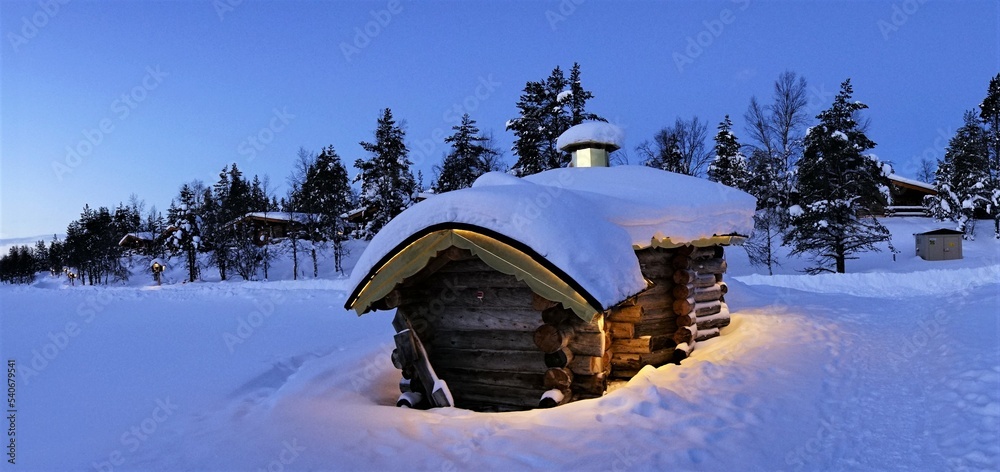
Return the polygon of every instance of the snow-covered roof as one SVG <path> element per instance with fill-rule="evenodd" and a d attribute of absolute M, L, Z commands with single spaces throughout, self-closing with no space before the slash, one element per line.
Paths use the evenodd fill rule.
<path fill-rule="evenodd" d="M 356 291 L 370 279 L 380 266 L 414 235 L 428 228 L 450 223 L 479 228 L 502 235 L 532 250 L 572 279 L 603 308 L 609 307 L 647 288 L 633 249 L 655 245 L 678 245 L 725 235 L 750 235 L 756 201 L 747 193 L 706 180 L 642 166 L 555 169 L 523 178 L 497 173 L 483 174 L 471 188 L 441 194 L 412 206 L 390 222 L 375 236 L 359 259 L 348 284 Z"/>
<path fill-rule="evenodd" d="M 246 218 L 252 218 L 270 221 L 276 221 L 306 223 L 318 216 L 316 215 L 308 213 L 292 212 L 272 211 L 273 212 L 250 212 L 243 216 Z"/>
<path fill-rule="evenodd" d="M 916 180 L 902 177 L 896 174 L 888 175 L 889 180 L 921 188 L 932 191 L 936 191 L 935 187 L 931 184 Z"/>
<path fill-rule="evenodd" d="M 134 233 L 128 233 L 121 238 L 118 244 L 120 246 L 124 244 L 129 240 L 137 240 L 154 241 L 155 237 L 154 233 L 150 232 L 138 232 Z"/>
<path fill-rule="evenodd" d="M 623 147 L 624 139 L 624 133 L 622 129 L 610 123 L 594 121 L 590 121 L 573 126 L 560 135 L 557 140 L 557 147 L 564 150 L 568 147 L 584 144 L 599 144 L 607 146 L 612 146 L 616 149 Z"/>

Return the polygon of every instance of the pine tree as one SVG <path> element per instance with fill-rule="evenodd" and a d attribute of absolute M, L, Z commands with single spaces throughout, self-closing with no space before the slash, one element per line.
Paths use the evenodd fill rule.
<path fill-rule="evenodd" d="M 989 160 L 989 143 L 986 131 L 971 110 L 964 113 L 964 124 L 950 140 L 944 158 L 939 163 L 934 182 L 937 195 L 927 197 L 927 204 L 933 216 L 940 220 L 949 220 L 955 222 L 957 231 L 963 231 L 963 238 L 967 239 L 974 238 L 975 214 L 977 210 L 987 210 L 991 207 L 992 191 L 990 187 Z"/>
<path fill-rule="evenodd" d="M 732 132 L 732 122 L 727 114 L 718 127 L 718 132 L 715 138 L 715 157 L 709 166 L 708 173 L 709 180 L 743 190 L 748 189 L 749 175 L 746 160 L 740 151 L 740 145 L 736 137 Z"/>
<path fill-rule="evenodd" d="M 989 207 L 987 211 L 994 217 L 995 237 L 1000 240 L 1000 73 L 989 81 L 987 96 L 980 105 L 980 117 L 984 124 L 988 143 L 990 168 L 989 197 Z"/>
<path fill-rule="evenodd" d="M 453 127 L 454 134 L 445 138 L 445 142 L 451 145 L 451 150 L 445 157 L 441 166 L 434 169 L 439 173 L 434 188 L 435 193 L 439 193 L 471 187 L 473 182 L 480 176 L 490 170 L 488 162 L 497 151 L 487 146 L 488 138 L 481 135 L 475 121 L 466 113 L 462 118 L 461 124 Z"/>
<path fill-rule="evenodd" d="M 568 81 L 558 65 L 544 81 L 528 81 L 517 104 L 520 116 L 507 122 L 506 129 L 514 132 L 516 139 L 512 149 L 519 158 L 512 169 L 514 175 L 522 176 L 534 174 L 545 170 L 567 166 L 571 159 L 570 154 L 559 150 L 556 145 L 557 138 L 570 127 L 588 120 L 595 121 L 607 121 L 598 115 L 586 112 L 586 101 L 594 97 L 592 93 L 583 88 L 580 78 L 580 65 L 575 63 Z"/>
<path fill-rule="evenodd" d="M 322 238 L 333 243 L 335 270 L 343 274 L 343 259 L 347 255 L 344 243 L 348 238 L 349 231 L 345 215 L 353 206 L 351 190 L 347 171 L 333 145 L 327 147 L 310 163 L 298 196 L 300 209 L 312 215 L 306 224 L 314 227 L 313 231 L 317 232 Z M 314 277 L 318 276 L 316 244 L 314 243 L 311 251 Z"/>
<path fill-rule="evenodd" d="M 368 160 L 356 159 L 355 166 L 360 172 L 354 181 L 361 183 L 360 204 L 371 212 L 362 226 L 361 233 L 366 239 L 371 239 L 383 226 L 413 203 L 413 197 L 417 193 L 416 182 L 410 168 L 412 164 L 408 157 L 408 150 L 404 142 L 405 133 L 401 127 L 396 125 L 390 109 L 386 108 L 379 119 L 375 133 L 375 142 L 361 142 L 362 149 L 372 154 Z"/>
<path fill-rule="evenodd" d="M 178 199 L 180 204 L 176 206 L 172 204 L 169 218 L 173 221 L 174 230 L 168 240 L 168 245 L 176 252 L 183 255 L 188 273 L 188 282 L 194 282 L 199 277 L 199 268 L 196 254 L 201 246 L 201 233 L 200 229 L 202 221 L 195 191 L 190 184 L 184 184 L 180 190 Z"/>
<path fill-rule="evenodd" d="M 847 259 L 854 259 L 853 255 L 865 251 L 878 251 L 877 243 L 890 240 L 890 233 L 873 216 L 885 203 L 889 185 L 887 177 L 891 170 L 872 155 L 863 152 L 876 146 L 865 134 L 855 119 L 859 111 L 868 108 L 865 104 L 851 100 L 853 90 L 849 79 L 843 83 L 831 107 L 817 115 L 820 123 L 806 133 L 804 154 L 799 164 L 797 188 L 800 196 L 800 204 L 789 209 L 791 226 L 786 238 L 786 243 L 792 245 L 792 255 L 807 253 L 812 254 L 814 265 L 806 270 L 810 273 L 829 272 L 845 273 Z"/>

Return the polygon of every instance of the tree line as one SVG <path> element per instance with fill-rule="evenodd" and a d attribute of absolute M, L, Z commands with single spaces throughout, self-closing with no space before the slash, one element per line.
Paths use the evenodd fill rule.
<path fill-rule="evenodd" d="M 246 178 L 235 163 L 223 168 L 216 183 L 208 186 L 198 180 L 183 184 L 164 216 L 134 196 L 114 209 L 85 207 L 79 218 L 68 225 L 65 240 L 13 248 L 0 259 L 0 282 L 28 283 L 38 271 L 58 272 L 67 266 L 86 284 L 126 281 L 133 256 L 176 259 L 184 265 L 188 282 L 198 280 L 202 270 L 214 267 L 223 281 L 235 276 L 251 281 L 262 271 L 265 280 L 276 254 L 273 246 L 255 244 L 252 225 L 240 218 L 250 212 L 284 214 L 297 225 L 287 236 L 296 279 L 304 257 L 311 262 L 312 276 L 317 277 L 320 257 L 330 249 L 335 270 L 342 273 L 347 239 L 370 239 L 393 218 L 415 202 L 423 189 L 422 174 L 413 175 L 405 131 L 387 107 L 379 113 L 373 140 L 357 143 L 368 156 L 354 160 L 356 175 L 352 180 L 343 161 L 332 144 L 315 154 L 301 147 L 288 180 L 288 192 L 278 199 L 267 177 Z M 767 102 L 752 96 L 744 115 L 745 142 L 738 140 L 728 114 L 720 121 L 712 148 L 707 146 L 707 123 L 699 118 L 677 119 L 634 148 L 644 165 L 678 173 L 703 177 L 746 191 L 758 199 L 753 235 L 745 246 L 753 263 L 772 269 L 779 264 L 778 246 L 789 245 L 792 255 L 809 255 L 813 261 L 807 272 L 845 271 L 845 261 L 890 239 L 888 231 L 874 218 L 888 202 L 890 166 L 866 151 L 877 146 L 867 135 L 866 105 L 852 99 L 853 87 L 846 79 L 830 107 L 811 119 L 807 114 L 807 81 L 790 70 L 779 75 Z M 544 79 L 527 82 L 516 104 L 519 113 L 505 124 L 515 137 L 511 150 L 517 161 L 508 170 L 502 152 L 466 113 L 445 141 L 450 147 L 434 170 L 430 191 L 440 193 L 468 187 L 482 174 L 495 170 L 523 176 L 570 165 L 570 154 L 556 148 L 556 138 L 566 130 L 585 121 L 607 121 L 585 107 L 594 94 L 583 87 L 580 64 L 574 63 L 567 77 L 558 65 Z M 923 162 L 925 176 L 932 175 L 938 194 L 924 202 L 936 218 L 953 221 L 970 236 L 978 214 L 994 218 L 998 239 L 1000 230 L 1000 74 L 991 80 L 978 114 L 970 110 L 938 163 Z M 118 246 L 119 237 L 131 233 L 151 234 L 155 243 L 135 250 Z M 611 161 L 628 163 L 619 150 Z"/>

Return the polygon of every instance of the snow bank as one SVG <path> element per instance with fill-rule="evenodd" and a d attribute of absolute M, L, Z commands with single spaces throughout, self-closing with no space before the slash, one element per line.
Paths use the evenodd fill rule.
<path fill-rule="evenodd" d="M 751 231 L 755 199 L 746 193 L 705 180 L 640 166 L 620 166 L 611 168 L 555 169 L 521 179 L 500 173 L 484 174 L 471 188 L 445 193 L 417 204 L 396 217 L 376 235 L 358 261 L 349 283 L 352 288 L 361 283 L 376 263 L 408 237 L 430 226 L 445 223 L 460 223 L 478 226 L 500 233 L 530 247 L 575 280 L 604 306 L 610 306 L 646 288 L 633 248 L 649 246 L 653 238 L 670 237 L 673 242 L 687 242 L 716 235 L 738 233 L 746 236 Z"/>
<path fill-rule="evenodd" d="M 818 293 L 840 293 L 863 297 L 883 297 L 904 298 L 916 295 L 939 295 L 954 294 L 988 284 L 995 284 L 1000 278 L 1000 264 L 981 267 L 952 269 L 940 269 L 903 273 L 861 273 L 806 275 L 776 275 L 772 276 L 756 274 L 734 278 L 748 285 L 765 285 Z"/>

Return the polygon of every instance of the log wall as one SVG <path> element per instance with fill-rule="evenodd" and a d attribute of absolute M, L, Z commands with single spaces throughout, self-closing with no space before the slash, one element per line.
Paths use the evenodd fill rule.
<path fill-rule="evenodd" d="M 698 342 L 719 335 L 719 329 L 729 324 L 729 313 L 724 300 L 727 288 L 721 277 L 727 268 L 721 246 L 705 248 L 684 247 L 673 249 L 649 248 L 636 251 L 642 273 L 653 286 L 601 314 L 589 324 L 561 305 L 538 296 L 524 283 L 491 268 L 467 251 L 453 248 L 440 252 L 424 270 L 405 281 L 378 303 L 378 309 L 398 309 L 393 323 L 398 333 L 410 328 L 423 346 L 438 378 L 447 381 L 457 407 L 483 411 L 523 410 L 604 395 L 610 378 L 629 379 L 646 365 L 658 366 L 684 359 Z M 393 360 L 403 372 L 401 391 L 423 393 L 427 382 L 416 381 L 420 370 L 400 362 L 394 353 Z"/>
<path fill-rule="evenodd" d="M 729 324 L 729 313 L 724 300 L 727 288 L 721 277 L 727 269 L 722 246 L 700 248 L 686 246 L 674 249 L 648 248 L 636 251 L 642 273 L 651 283 L 651 287 L 608 311 L 607 318 L 612 339 L 611 374 L 612 378 L 629 379 L 646 365 L 658 366 L 670 362 L 678 362 L 688 356 L 697 342 L 719 335 L 719 329 Z"/>

